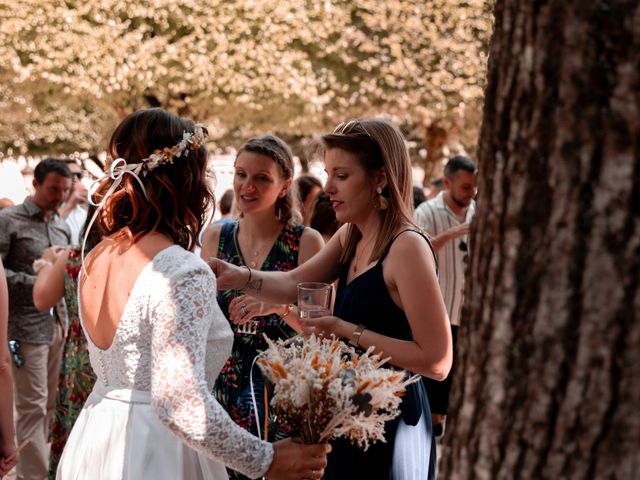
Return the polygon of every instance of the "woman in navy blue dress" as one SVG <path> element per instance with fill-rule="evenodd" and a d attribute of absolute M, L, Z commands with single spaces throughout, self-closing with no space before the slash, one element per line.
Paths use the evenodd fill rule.
<path fill-rule="evenodd" d="M 215 259 L 210 263 L 218 278 L 218 288 L 243 290 L 266 301 L 295 302 L 297 283 L 310 281 L 338 282 L 334 315 L 304 320 L 302 327 L 305 334 L 335 335 L 362 349 L 372 347 L 390 357 L 391 366 L 438 380 L 446 378 L 452 362 L 452 348 L 449 324 L 437 279 L 435 257 L 429 241 L 413 223 L 411 166 L 405 139 L 397 127 L 383 119 L 346 121 L 321 139 L 328 178 L 324 190 L 329 195 L 338 220 L 345 223 L 321 251 L 303 265 L 289 272 L 262 272 L 234 266 Z M 361 478 L 418 480 L 435 479 L 435 448 L 428 405 L 422 382 L 411 384 L 403 400 L 400 415 L 385 425 L 385 443 L 376 443 L 365 452 L 342 440 L 334 441 L 324 479 L 328 480 Z"/>

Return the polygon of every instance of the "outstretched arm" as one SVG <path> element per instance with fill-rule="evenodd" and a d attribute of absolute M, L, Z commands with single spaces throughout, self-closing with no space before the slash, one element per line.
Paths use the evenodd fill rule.
<path fill-rule="evenodd" d="M 435 236 L 430 236 L 435 251 L 439 251 L 447 243 L 470 233 L 470 223 L 463 223 L 461 224 L 446 230 L 439 235 Z"/>
<path fill-rule="evenodd" d="M 304 282 L 333 282 L 338 276 L 340 267 L 339 260 L 342 250 L 342 240 L 346 233 L 346 225 L 340 229 L 322 249 L 303 264 L 288 272 L 266 272 L 255 270 L 251 270 L 246 267 L 238 267 L 217 259 L 212 259 L 209 263 L 217 277 L 218 288 L 222 290 L 243 290 L 247 294 L 268 302 L 279 303 L 294 303 L 297 299 L 297 284 Z"/>
<path fill-rule="evenodd" d="M 278 315 L 294 330 L 298 333 L 302 333 L 300 325 L 298 321 L 298 311 L 297 307 L 291 303 L 273 303 L 265 302 L 250 295 L 242 295 L 233 299 L 229 305 L 229 312 L 230 320 L 235 324 L 242 324 L 256 317 L 272 314 Z M 305 263 L 322 249 L 324 241 L 321 235 L 316 231 L 310 228 L 305 228 L 300 241 L 300 249 L 298 257 L 298 265 Z"/>

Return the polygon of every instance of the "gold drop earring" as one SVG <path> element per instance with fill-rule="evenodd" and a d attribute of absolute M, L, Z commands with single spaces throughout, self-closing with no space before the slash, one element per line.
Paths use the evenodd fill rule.
<path fill-rule="evenodd" d="M 379 196 L 378 200 L 379 204 L 379 209 L 382 210 L 386 210 L 388 207 L 388 201 L 382 194 L 382 187 L 378 186 L 376 189 L 376 191 Z"/>

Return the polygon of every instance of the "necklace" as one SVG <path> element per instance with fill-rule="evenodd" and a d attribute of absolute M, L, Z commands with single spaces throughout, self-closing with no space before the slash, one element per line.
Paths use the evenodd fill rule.
<path fill-rule="evenodd" d="M 257 268 L 258 264 L 257 260 L 259 256 L 261 256 L 264 250 L 268 245 L 269 244 L 265 244 L 258 249 L 255 249 L 252 253 L 252 257 L 250 261 L 249 262 L 250 267 L 253 268 Z"/>
<path fill-rule="evenodd" d="M 262 255 L 268 247 L 272 246 L 279 237 L 281 233 L 281 230 L 277 232 L 276 236 L 266 242 L 262 243 L 259 248 L 253 248 L 250 252 L 250 256 L 249 260 L 245 259 L 239 246 L 238 238 L 238 229 L 236 229 L 234 233 L 234 240 L 236 248 L 244 264 L 254 269 L 258 268 L 258 260 Z"/>
<path fill-rule="evenodd" d="M 358 260 L 360 255 L 365 248 L 370 244 L 374 237 L 370 237 L 367 241 L 362 243 L 362 248 L 360 254 L 358 252 L 358 247 L 360 246 L 360 242 L 357 247 L 354 255 L 353 272 L 354 274 L 357 273 L 358 267 Z"/>

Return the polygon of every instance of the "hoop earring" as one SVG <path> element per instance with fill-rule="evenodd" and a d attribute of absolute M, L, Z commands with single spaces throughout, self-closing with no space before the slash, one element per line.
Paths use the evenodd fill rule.
<path fill-rule="evenodd" d="M 378 186 L 376 189 L 376 193 L 378 194 L 378 206 L 379 210 L 386 210 L 388 207 L 388 201 L 382 194 L 382 188 Z"/>

